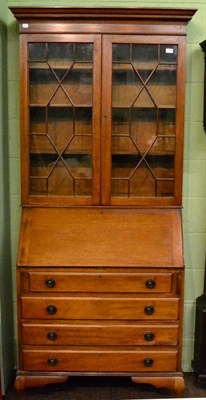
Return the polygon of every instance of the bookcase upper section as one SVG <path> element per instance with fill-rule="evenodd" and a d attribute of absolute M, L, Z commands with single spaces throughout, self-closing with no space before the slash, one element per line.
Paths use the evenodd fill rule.
<path fill-rule="evenodd" d="M 186 26 L 196 10 L 192 9 L 100 8 L 85 8 L 43 7 L 39 8 L 13 7 L 11 10 L 20 23 L 21 81 L 21 110 L 22 200 L 23 204 L 39 205 L 150 206 L 181 206 L 182 182 L 184 119 L 185 47 Z"/>

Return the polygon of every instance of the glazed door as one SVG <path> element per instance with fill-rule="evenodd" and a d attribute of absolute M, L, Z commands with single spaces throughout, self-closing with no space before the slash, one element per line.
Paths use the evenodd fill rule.
<path fill-rule="evenodd" d="M 178 204 L 181 200 L 182 153 L 181 149 L 183 133 L 182 125 L 183 121 L 183 116 L 178 106 L 183 98 L 184 83 L 183 62 L 179 55 L 182 41 L 176 37 L 168 38 L 157 38 L 122 36 L 104 37 L 103 54 L 103 82 L 102 155 L 102 204 L 123 205 L 167 205 Z M 111 97 L 107 96 L 110 91 Z"/>
<path fill-rule="evenodd" d="M 21 37 L 22 63 L 21 67 L 22 91 L 21 103 L 22 123 L 22 179 L 23 204 L 68 205 L 115 205 L 168 206 L 181 205 L 183 129 L 184 117 L 182 107 L 184 100 L 184 37 L 154 37 L 135 35 L 66 35 L 46 35 L 28 34 Z"/>
<path fill-rule="evenodd" d="M 63 204 L 82 205 L 99 204 L 100 198 L 100 91 L 100 70 L 101 60 L 100 37 L 93 35 L 25 35 L 22 39 L 22 67 L 23 92 L 21 105 L 23 118 L 22 129 L 23 133 L 22 150 L 22 174 L 27 184 L 23 188 L 23 201 L 38 204 Z M 27 71 L 25 67 L 25 57 L 27 61 Z M 27 147 L 29 149 L 28 153 L 24 151 Z"/>

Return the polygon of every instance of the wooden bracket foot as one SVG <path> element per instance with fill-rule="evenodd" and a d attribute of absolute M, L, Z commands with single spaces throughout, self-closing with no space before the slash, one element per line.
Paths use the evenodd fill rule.
<path fill-rule="evenodd" d="M 185 384 L 183 376 L 173 376 L 161 375 L 151 376 L 145 375 L 143 376 L 136 376 L 131 378 L 134 383 L 138 383 L 151 384 L 156 387 L 159 388 L 163 388 L 163 387 L 167 388 L 176 393 L 176 397 L 182 397 L 184 389 L 185 389 Z"/>
<path fill-rule="evenodd" d="M 67 381 L 68 377 L 69 376 L 64 374 L 50 375 L 29 375 L 17 374 L 15 382 L 15 388 L 18 394 L 23 393 L 26 388 L 37 387 L 39 387 L 44 386 L 48 384 L 59 383 L 63 383 Z"/>

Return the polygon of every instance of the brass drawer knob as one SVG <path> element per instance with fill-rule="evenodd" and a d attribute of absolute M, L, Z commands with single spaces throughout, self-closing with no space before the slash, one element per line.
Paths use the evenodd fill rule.
<path fill-rule="evenodd" d="M 48 304 L 47 309 L 48 314 L 52 315 L 56 314 L 57 310 L 56 306 L 54 305 L 49 305 Z"/>
<path fill-rule="evenodd" d="M 156 283 L 153 279 L 149 279 L 145 281 L 145 284 L 148 289 L 152 289 L 155 288 Z"/>
<path fill-rule="evenodd" d="M 54 357 L 50 357 L 48 360 L 48 365 L 51 366 L 56 366 L 58 362 L 58 360 Z"/>
<path fill-rule="evenodd" d="M 152 315 L 154 312 L 154 307 L 151 305 L 147 306 L 146 306 L 144 310 L 145 314 L 150 315 Z"/>
<path fill-rule="evenodd" d="M 153 364 L 153 359 L 149 357 L 148 357 L 146 358 L 145 358 L 143 362 L 146 368 L 147 367 L 151 367 Z"/>
<path fill-rule="evenodd" d="M 153 332 L 146 332 L 144 336 L 144 339 L 147 341 L 153 341 L 154 340 L 154 336 Z"/>
<path fill-rule="evenodd" d="M 50 278 L 46 279 L 45 283 L 48 288 L 53 288 L 55 285 L 55 280 L 53 278 Z"/>
<path fill-rule="evenodd" d="M 55 341 L 57 339 L 57 335 L 55 331 L 49 331 L 47 335 L 47 338 L 52 341 Z"/>

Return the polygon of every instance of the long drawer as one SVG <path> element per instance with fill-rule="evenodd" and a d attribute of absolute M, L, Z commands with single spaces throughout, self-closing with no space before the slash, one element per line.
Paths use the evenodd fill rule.
<path fill-rule="evenodd" d="M 69 293 L 84 292 L 111 292 L 115 293 L 120 292 L 126 292 L 130 293 L 134 292 L 143 292 L 170 293 L 172 289 L 172 278 L 173 274 L 169 272 L 159 273 L 150 272 L 150 273 L 135 272 L 125 273 L 117 272 L 113 273 L 107 272 L 60 272 L 48 271 L 44 272 L 36 271 L 28 271 L 29 291 L 34 292 L 65 292 Z"/>
<path fill-rule="evenodd" d="M 126 298 L 120 297 L 116 298 L 102 297 L 52 297 L 22 296 L 21 300 L 22 314 L 22 318 L 45 319 L 91 319 L 95 320 L 106 319 L 106 320 L 117 319 L 122 320 L 127 319 L 132 320 L 150 319 L 170 320 L 168 319 L 177 320 L 179 315 L 179 298 L 175 297 L 167 298 L 168 297 L 150 298 Z"/>
<path fill-rule="evenodd" d="M 93 372 L 91 371 L 100 372 L 150 372 L 148 371 L 163 372 L 165 371 L 170 372 L 175 371 L 177 367 L 177 349 L 160 351 L 131 350 L 66 350 L 68 349 L 60 350 L 39 350 L 23 349 L 23 362 L 24 370 L 37 371 L 52 371 Z"/>
<path fill-rule="evenodd" d="M 36 323 L 22 322 L 22 341 L 24 345 L 38 345 L 61 346 L 71 345 L 74 346 L 99 346 L 103 345 L 120 346 L 174 346 L 178 345 L 178 338 L 179 326 L 177 323 L 173 324 L 128 324 L 130 323 L 115 324 L 111 322 L 106 324 L 101 323 L 97 324 L 83 324 L 43 323 Z"/>

